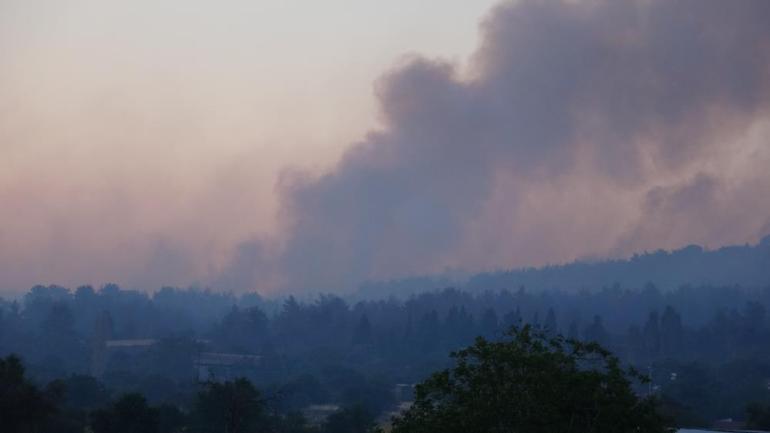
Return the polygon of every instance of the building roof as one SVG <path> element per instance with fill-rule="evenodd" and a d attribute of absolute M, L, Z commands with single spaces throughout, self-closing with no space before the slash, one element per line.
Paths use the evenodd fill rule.
<path fill-rule="evenodd" d="M 196 361 L 196 364 L 201 365 L 220 365 L 224 366 L 235 365 L 244 365 L 242 364 L 253 365 L 257 364 L 261 361 L 261 356 L 255 355 L 236 354 L 228 353 L 202 352 Z"/>
<path fill-rule="evenodd" d="M 154 339 L 124 339 L 120 340 L 107 340 L 104 345 L 108 348 L 125 348 L 144 347 L 148 347 L 153 345 L 158 341 Z"/>

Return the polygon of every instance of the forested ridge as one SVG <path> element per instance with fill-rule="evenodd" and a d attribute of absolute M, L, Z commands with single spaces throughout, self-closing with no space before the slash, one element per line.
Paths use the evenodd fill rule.
<path fill-rule="evenodd" d="M 642 287 L 648 283 L 664 290 L 673 290 L 685 285 L 696 286 L 725 286 L 762 287 L 770 283 L 770 236 L 766 236 L 756 244 L 734 245 L 711 250 L 697 245 L 691 245 L 671 251 L 659 250 L 642 252 L 625 259 L 603 260 L 580 260 L 570 263 L 536 267 L 490 271 L 460 277 L 456 275 L 415 277 L 385 281 L 373 281 L 362 284 L 359 290 L 360 296 L 382 297 L 384 293 L 403 296 L 424 291 L 426 287 L 437 288 L 451 286 L 474 292 L 493 290 L 511 289 L 523 286 L 532 290 L 561 290 L 565 291 L 590 290 L 617 285 L 624 287 Z"/>

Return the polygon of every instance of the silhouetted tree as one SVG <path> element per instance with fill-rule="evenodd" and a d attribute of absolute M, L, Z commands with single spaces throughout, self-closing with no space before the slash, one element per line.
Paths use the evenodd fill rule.
<path fill-rule="evenodd" d="M 494 309 L 490 308 L 486 308 L 481 318 L 480 327 L 481 335 L 487 338 L 492 338 L 499 329 L 499 324 L 497 315 Z"/>
<path fill-rule="evenodd" d="M 226 350 L 247 353 L 257 353 L 259 350 L 267 341 L 269 320 L 263 311 L 257 307 L 252 307 L 245 310 L 240 310 L 237 306 L 233 306 L 230 312 L 223 318 L 222 322 L 217 331 L 216 337 L 218 341 Z"/>
<path fill-rule="evenodd" d="M 139 394 L 133 393 L 131 394 L 126 394 L 119 398 L 111 407 L 93 412 L 91 416 L 92 422 L 92 426 L 94 433 L 166 433 L 164 432 L 159 432 L 159 414 L 157 409 L 149 407 L 145 398 Z"/>
<path fill-rule="evenodd" d="M 684 332 L 681 317 L 671 306 L 667 306 L 660 320 L 660 346 L 662 354 L 667 357 L 672 357 L 681 352 L 684 341 Z"/>
<path fill-rule="evenodd" d="M 247 433 L 258 431 L 259 423 L 264 412 L 264 402 L 256 388 L 247 379 L 239 379 L 222 383 L 207 383 L 204 389 L 199 393 L 195 402 L 192 417 L 194 424 L 193 431 L 203 433 Z"/>
<path fill-rule="evenodd" d="M 660 335 L 659 316 L 657 311 L 652 311 L 649 315 L 643 329 L 643 335 L 647 356 L 651 359 L 655 359 L 659 356 L 660 350 Z"/>
<path fill-rule="evenodd" d="M 558 328 L 556 316 L 555 312 L 553 308 L 549 308 L 546 317 L 544 326 L 544 330 L 548 333 L 555 336 L 558 332 Z"/>
<path fill-rule="evenodd" d="M 604 327 L 602 317 L 596 314 L 591 324 L 585 329 L 584 336 L 585 340 L 598 343 L 602 345 L 609 345 L 610 341 L 609 335 Z"/>
<path fill-rule="evenodd" d="M 18 357 L 12 355 L 0 360 L 0 430 L 15 433 L 34 433 L 44 431 L 57 411 L 56 401 L 60 396 L 60 389 L 55 389 L 45 392 L 40 390 L 25 378 L 25 369 Z"/>
<path fill-rule="evenodd" d="M 425 348 L 431 349 L 436 347 L 439 334 L 440 325 L 439 322 L 437 310 L 433 310 L 423 315 L 419 322 L 417 331 L 418 335 L 418 342 Z"/>
<path fill-rule="evenodd" d="M 367 315 L 363 314 L 361 317 L 354 331 L 352 339 L 352 343 L 356 345 L 365 345 L 371 343 L 372 335 L 372 328 Z"/>
<path fill-rule="evenodd" d="M 643 379 L 634 372 L 621 369 L 619 360 L 594 342 L 588 344 L 556 338 L 548 338 L 526 326 L 520 330 L 512 329 L 505 341 L 491 342 L 479 337 L 473 346 L 452 354 L 456 364 L 453 368 L 436 373 L 417 387 L 415 404 L 405 413 L 394 420 L 393 433 L 516 432 L 538 433 L 569 432 L 658 433 L 669 431 L 663 418 L 657 413 L 654 400 L 639 398 L 632 388 L 632 382 Z"/>

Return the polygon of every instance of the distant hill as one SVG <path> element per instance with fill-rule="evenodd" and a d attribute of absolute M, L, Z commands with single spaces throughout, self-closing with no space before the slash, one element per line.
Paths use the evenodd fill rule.
<path fill-rule="evenodd" d="M 464 280 L 427 276 L 382 282 L 368 282 L 360 286 L 359 295 L 363 297 L 407 296 L 413 293 L 447 287 L 456 287 L 471 291 L 496 290 L 508 289 L 513 290 L 524 287 L 530 290 L 562 290 L 569 291 L 601 289 L 607 287 L 640 288 L 652 283 L 660 289 L 669 290 L 685 285 L 700 286 L 737 286 L 759 288 L 770 287 L 770 236 L 766 236 L 757 245 L 728 246 L 713 250 L 706 250 L 696 244 L 672 251 L 645 252 L 626 259 L 591 262 L 577 261 L 570 264 L 479 273 Z"/>

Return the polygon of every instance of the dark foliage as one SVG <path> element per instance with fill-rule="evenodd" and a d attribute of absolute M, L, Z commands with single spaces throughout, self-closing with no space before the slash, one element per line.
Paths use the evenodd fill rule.
<path fill-rule="evenodd" d="M 120 398 L 108 408 L 94 411 L 91 416 L 93 422 L 91 423 L 94 433 L 159 433 L 159 411 L 155 408 L 149 407 L 145 398 L 138 394 L 126 394 Z"/>
<path fill-rule="evenodd" d="M 264 402 L 256 388 L 246 379 L 238 379 L 234 381 L 227 381 L 223 383 L 208 383 L 202 391 L 198 394 L 192 414 L 193 431 L 201 433 L 249 433 L 258 431 L 258 427 L 264 414 Z"/>
<path fill-rule="evenodd" d="M 45 390 L 40 390 L 25 377 L 25 371 L 20 359 L 14 356 L 10 356 L 4 359 L 0 359 L 0 425 L 4 431 L 15 432 L 35 432 L 48 431 L 57 411 L 56 402 L 60 393 L 60 388 L 55 384 Z"/>
<path fill-rule="evenodd" d="M 669 431 L 663 418 L 657 413 L 654 399 L 639 398 L 632 388 L 632 383 L 643 378 L 633 371 L 622 369 L 619 360 L 595 343 L 586 344 L 557 337 L 550 338 L 526 325 L 521 329 L 512 329 L 503 341 L 489 341 L 482 337 L 477 338 L 475 344 L 453 354 L 455 366 L 435 374 L 417 387 L 415 404 L 402 416 L 395 419 L 393 433 L 461 432 L 498 433 L 604 432 L 608 433 L 639 432 L 655 433 Z"/>

